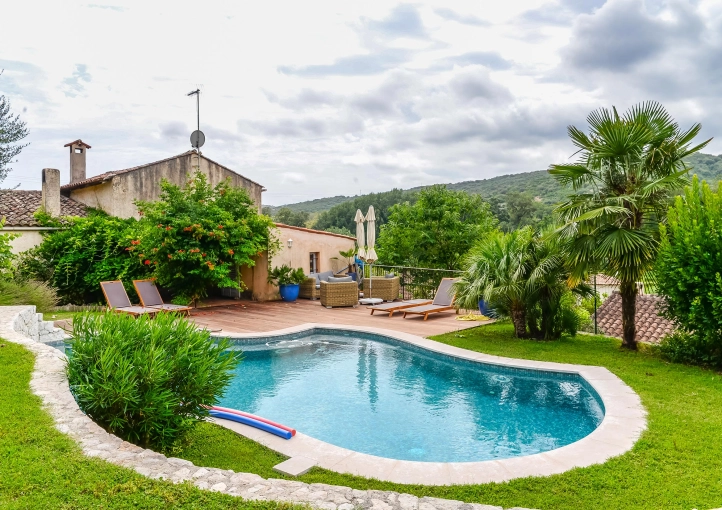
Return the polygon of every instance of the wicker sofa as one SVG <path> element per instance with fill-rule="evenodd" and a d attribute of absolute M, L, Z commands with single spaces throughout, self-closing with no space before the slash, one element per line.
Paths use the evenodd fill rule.
<path fill-rule="evenodd" d="M 359 295 L 357 282 L 332 282 L 320 281 L 320 295 L 321 305 L 327 308 L 350 306 L 354 307 L 358 306 Z"/>
<path fill-rule="evenodd" d="M 373 283 L 370 278 L 363 278 L 363 285 L 364 297 L 380 298 L 389 302 L 393 301 L 399 298 L 400 290 L 400 280 L 398 276 L 394 276 L 393 278 L 381 277 L 373 277 Z"/>
<path fill-rule="evenodd" d="M 299 293 L 299 297 L 302 298 L 314 300 L 320 298 L 320 285 L 321 281 L 327 281 L 329 277 L 333 276 L 333 270 L 321 273 L 311 273 L 304 282 L 300 284 Z"/>

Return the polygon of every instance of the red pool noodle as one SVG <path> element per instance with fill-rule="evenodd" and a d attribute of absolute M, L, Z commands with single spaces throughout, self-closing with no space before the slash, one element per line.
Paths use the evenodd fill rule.
<path fill-rule="evenodd" d="M 289 427 L 261 417 L 252 414 L 237 410 L 218 406 L 212 406 L 211 409 L 223 412 L 240 415 L 260 421 L 276 427 L 290 432 L 292 436 L 295 436 L 296 430 Z"/>

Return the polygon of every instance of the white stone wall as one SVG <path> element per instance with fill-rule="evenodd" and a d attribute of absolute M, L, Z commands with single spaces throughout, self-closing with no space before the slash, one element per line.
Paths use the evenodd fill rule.
<path fill-rule="evenodd" d="M 53 322 L 43 320 L 43 314 L 36 312 L 35 306 L 28 306 L 24 307 L 7 307 L 10 308 L 17 308 L 20 310 L 13 322 L 13 329 L 17 332 L 37 342 L 46 343 L 59 341 L 64 339 L 65 335 L 63 330 L 55 327 Z"/>

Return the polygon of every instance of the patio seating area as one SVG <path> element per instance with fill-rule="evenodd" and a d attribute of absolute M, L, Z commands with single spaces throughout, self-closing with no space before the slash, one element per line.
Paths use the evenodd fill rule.
<path fill-rule="evenodd" d="M 456 320 L 457 314 L 437 314 L 424 321 L 422 316 L 404 319 L 400 314 L 390 317 L 386 314 L 371 315 L 369 307 L 364 306 L 327 309 L 315 301 L 301 299 L 291 303 L 280 301 L 261 302 L 240 300 L 216 299 L 206 301 L 207 306 L 192 310 L 191 318 L 195 323 L 214 331 L 220 330 L 224 333 L 246 333 L 271 331 L 307 323 L 316 323 L 378 327 L 427 337 L 471 328 L 489 322 L 465 321 Z"/>

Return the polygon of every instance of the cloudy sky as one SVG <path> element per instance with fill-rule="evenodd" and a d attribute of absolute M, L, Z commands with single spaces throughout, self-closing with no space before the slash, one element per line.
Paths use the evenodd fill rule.
<path fill-rule="evenodd" d="M 716 137 L 705 152 L 722 153 L 722 1 L 571 0 L 486 2 L 446 0 L 417 3 L 394 3 L 390 1 L 339 2 L 335 0 L 240 2 L 133 2 L 85 3 L 30 0 L 3 5 L 0 90 L 30 127 L 29 143 L 3 185 L 39 190 L 42 167 L 60 168 L 64 184 L 68 179 L 68 154 L 62 145 L 80 137 L 89 144 L 88 175 L 163 159 L 190 149 L 189 134 L 195 127 L 195 102 L 185 94 L 201 87 L 201 127 L 207 138 L 203 154 L 267 186 L 263 202 L 274 205 L 333 195 L 362 193 L 441 182 L 454 182 L 547 168 L 550 163 L 566 161 L 573 151 L 565 133 L 567 124 L 585 125 L 585 116 L 593 109 L 614 105 L 622 109 L 649 98 L 661 101 L 684 127 L 701 121 L 704 137 Z"/>

